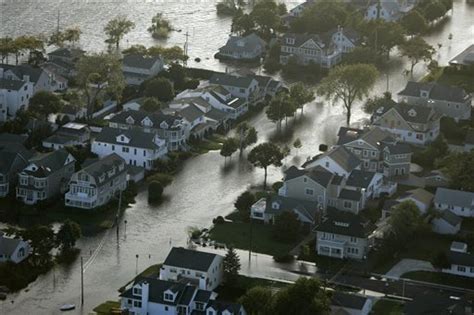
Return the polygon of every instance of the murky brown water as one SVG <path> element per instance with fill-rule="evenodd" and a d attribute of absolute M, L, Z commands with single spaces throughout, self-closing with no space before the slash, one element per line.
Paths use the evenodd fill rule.
<path fill-rule="evenodd" d="M 145 194 L 139 195 L 136 205 L 126 211 L 127 228 L 122 222 L 119 243 L 114 230 L 92 238 L 84 238 L 79 242 L 85 262 L 85 306 L 70 314 L 86 314 L 99 303 L 108 299 L 117 299 L 118 294 L 116 290 L 135 274 L 138 253 L 138 270 L 163 260 L 172 245 L 186 245 L 186 229 L 190 226 L 208 227 L 213 217 L 231 212 L 235 198 L 250 185 L 260 184 L 263 178 L 263 171 L 251 169 L 245 162 L 240 163 L 236 155 L 230 169 L 223 169 L 223 159 L 218 152 L 211 152 L 190 160 L 171 186 L 166 188 L 167 201 L 157 208 L 148 207 Z M 166 42 L 167 45 L 184 45 L 184 33 L 187 29 L 191 33 L 189 53 L 192 59 L 199 56 L 203 61 L 199 64 L 190 65 L 219 70 L 226 68 L 212 57 L 219 47 L 224 44 L 230 30 L 230 19 L 216 17 L 213 1 L 199 1 L 46 1 L 0 0 L 0 36 L 53 31 L 56 24 L 57 9 L 61 9 L 61 27 L 78 25 L 84 31 L 81 44 L 87 50 L 104 50 L 102 28 L 107 21 L 119 14 L 125 14 L 137 24 L 136 29 L 125 38 L 124 45 L 141 44 L 150 45 L 155 43 L 146 31 L 150 19 L 158 11 L 162 11 L 182 33 L 174 32 Z M 60 304 L 80 302 L 80 268 L 79 261 L 68 268 L 58 268 L 42 277 L 28 287 L 28 292 L 23 291 L 0 303 L 0 314 L 57 314 Z M 307 157 L 316 154 L 319 144 L 332 142 L 339 127 L 346 122 L 342 107 L 324 103 L 319 105 L 311 104 L 306 106 L 304 115 L 293 134 L 288 136 L 289 142 L 299 136 L 304 146 L 298 151 L 298 156 L 289 156 L 284 164 L 298 164 Z M 425 38 L 433 45 L 443 43 L 438 59 L 442 65 L 468 45 L 474 43 L 474 7 L 468 5 L 462 0 L 457 0 L 454 7 L 454 17 L 448 19 L 441 29 Z M 397 60 L 388 72 L 390 80 L 390 90 L 397 93 L 408 79 L 401 74 L 407 65 L 405 60 Z M 261 141 L 282 138 L 274 135 L 275 126 L 262 114 L 252 119 L 251 123 L 256 126 Z M 379 94 L 386 90 L 386 78 L 382 75 L 371 93 Z M 353 121 L 360 124 L 366 117 L 358 106 L 353 113 Z M 269 181 L 281 179 L 281 172 L 276 169 L 269 169 Z M 415 68 L 415 77 L 418 78 L 427 71 L 421 64 Z M 448 39 L 450 33 L 455 36 L 450 44 Z"/>

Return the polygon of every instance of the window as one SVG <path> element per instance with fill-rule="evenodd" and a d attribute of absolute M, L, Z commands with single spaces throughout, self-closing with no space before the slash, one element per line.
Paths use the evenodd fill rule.
<path fill-rule="evenodd" d="M 329 167 L 329 162 L 326 162 L 325 165 L 327 167 Z"/>
<path fill-rule="evenodd" d="M 303 179 L 303 182 L 307 183 L 305 182 L 307 182 L 307 178 L 305 176 Z"/>
<path fill-rule="evenodd" d="M 143 155 L 145 158 L 146 154 L 146 150 L 143 150 Z"/>
<path fill-rule="evenodd" d="M 116 150 L 115 149 L 115 146 L 113 144 L 112 146 L 112 151 Z"/>
<path fill-rule="evenodd" d="M 142 306 L 142 302 L 140 301 L 134 301 L 133 304 L 133 306 L 137 308 L 141 308 Z"/>
<path fill-rule="evenodd" d="M 305 190 L 305 194 L 308 195 L 312 195 L 310 196 L 314 195 L 314 190 L 309 188 L 306 188 Z"/>
<path fill-rule="evenodd" d="M 349 201 L 344 201 L 343 206 L 345 207 L 343 208 L 350 209 L 352 208 L 352 203 Z"/>
<path fill-rule="evenodd" d="M 142 289 L 140 288 L 134 288 L 133 290 L 133 294 L 136 295 L 141 295 L 142 293 Z"/>
<path fill-rule="evenodd" d="M 164 300 L 171 301 L 175 300 L 174 299 L 173 295 L 168 293 L 165 293 L 164 296 Z"/>
<path fill-rule="evenodd" d="M 457 269 L 459 272 L 466 272 L 466 267 L 462 266 L 458 266 Z"/>
<path fill-rule="evenodd" d="M 127 147 L 122 147 L 122 152 L 127 153 L 129 153 L 129 148 Z"/>
<path fill-rule="evenodd" d="M 353 243 L 357 243 L 357 238 L 356 237 L 352 237 L 351 235 L 350 240 L 350 242 Z"/>

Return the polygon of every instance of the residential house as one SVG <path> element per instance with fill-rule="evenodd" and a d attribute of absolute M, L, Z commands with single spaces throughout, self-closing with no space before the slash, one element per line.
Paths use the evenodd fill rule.
<path fill-rule="evenodd" d="M 124 129 L 104 127 L 92 143 L 91 151 L 96 154 L 101 158 L 105 157 L 111 154 L 116 153 L 130 165 L 137 166 L 141 166 L 148 170 L 153 169 L 154 161 L 165 156 L 168 152 L 165 140 L 161 139 L 157 134 L 136 129 Z"/>
<path fill-rule="evenodd" d="M 310 227 L 314 225 L 320 216 L 322 209 L 317 202 L 296 199 L 272 194 L 268 197 L 262 198 L 252 205 L 250 213 L 250 218 L 254 220 L 261 221 L 266 224 L 274 224 L 276 218 L 284 212 L 293 212 L 301 223 Z"/>
<path fill-rule="evenodd" d="M 277 93 L 284 89 L 283 83 L 281 81 L 275 80 L 272 78 L 267 76 L 255 75 L 251 75 L 251 77 L 255 79 L 258 83 L 258 95 L 257 99 L 261 99 L 270 98 L 274 97 Z"/>
<path fill-rule="evenodd" d="M 434 205 L 436 210 L 442 211 L 448 209 L 452 211 L 455 214 L 462 217 L 474 217 L 474 192 L 461 191 L 445 188 L 437 188 L 434 199 Z"/>
<path fill-rule="evenodd" d="M 49 53 L 48 54 L 48 60 L 43 66 L 43 67 L 47 66 L 53 72 L 66 78 L 74 77 L 77 73 L 76 64 L 79 60 L 85 53 L 83 50 L 75 48 L 65 48 L 59 48 Z"/>
<path fill-rule="evenodd" d="M 365 296 L 358 294 L 348 293 L 340 291 L 334 291 L 331 296 L 331 302 L 330 306 L 331 310 L 331 314 L 336 314 L 359 315 L 367 315 L 371 312 L 373 304 L 371 299 Z"/>
<path fill-rule="evenodd" d="M 252 104 L 252 105 L 259 101 L 260 101 L 258 91 L 258 81 L 254 78 L 250 76 L 239 76 L 234 74 L 220 73 L 214 73 L 209 80 L 209 84 L 215 85 L 219 85 L 225 88 L 233 97 L 238 98 L 242 98 Z"/>
<path fill-rule="evenodd" d="M 68 79 L 59 74 L 53 66 L 46 64 L 45 64 L 41 66 L 41 68 L 47 74 L 49 78 L 49 83 L 50 91 L 59 91 L 57 92 L 65 91 L 69 88 L 69 83 Z"/>
<path fill-rule="evenodd" d="M 223 280 L 223 257 L 216 254 L 177 247 L 173 247 L 161 267 L 159 276 L 160 280 L 171 281 L 179 281 L 182 279 L 186 279 L 195 282 L 199 289 L 206 290 L 213 290 L 219 286 Z"/>
<path fill-rule="evenodd" d="M 16 194 L 17 199 L 29 205 L 58 196 L 66 191 L 67 185 L 75 169 L 75 158 L 64 149 L 60 149 L 49 153 L 35 155 L 28 161 L 28 165 L 18 174 L 19 178 L 19 182 L 17 187 Z"/>
<path fill-rule="evenodd" d="M 415 0 L 386 0 L 382 1 L 376 1 L 366 9 L 365 18 L 366 20 L 381 19 L 387 22 L 391 22 L 396 21 L 402 18 L 406 14 L 414 8 Z"/>
<path fill-rule="evenodd" d="M 398 101 L 406 103 L 410 105 L 416 105 L 429 107 L 434 109 L 438 113 L 445 116 L 450 117 L 456 120 L 468 120 L 471 118 L 472 104 L 472 96 L 460 87 L 444 85 L 436 82 L 421 82 L 409 81 L 403 90 L 398 93 Z"/>
<path fill-rule="evenodd" d="M 29 78 L 29 81 L 33 83 L 33 94 L 34 94 L 40 91 L 53 91 L 57 90 L 56 84 L 52 77 L 45 71 L 41 68 L 32 66 L 27 64 L 18 65 L 14 65 L 0 64 L 0 72 L 3 71 L 3 78 L 13 80 L 24 80 L 25 77 Z"/>
<path fill-rule="evenodd" d="M 181 116 L 177 116 L 167 115 L 160 112 L 153 113 L 149 113 L 142 111 L 128 110 L 130 111 L 124 111 L 112 117 L 109 121 L 109 127 L 127 130 L 139 130 L 144 132 L 157 134 L 160 138 L 165 140 L 169 151 L 174 151 L 186 148 L 186 142 L 189 136 L 190 128 Z"/>
<path fill-rule="evenodd" d="M 362 162 L 361 168 L 364 170 L 383 173 L 385 177 L 389 178 L 408 175 L 410 171 L 410 166 L 412 154 L 411 148 L 407 144 L 398 143 L 390 133 L 377 127 L 367 130 L 351 128 L 341 127 L 338 134 L 338 140 L 337 145 L 342 145 L 348 149 L 358 157 Z"/>
<path fill-rule="evenodd" d="M 358 216 L 348 212 L 340 211 L 331 208 L 320 224 L 315 228 L 316 234 L 316 250 L 319 255 L 333 257 L 342 259 L 346 258 L 361 259 L 366 259 L 369 249 L 369 236 L 372 230 L 368 223 L 362 222 L 362 219 Z"/>
<path fill-rule="evenodd" d="M 469 46 L 459 54 L 449 61 L 449 65 L 454 67 L 458 69 L 468 69 L 474 65 L 474 44 L 473 44 Z"/>
<path fill-rule="evenodd" d="M 442 211 L 439 215 L 435 215 L 431 222 L 432 231 L 438 234 L 449 235 L 456 235 L 460 231 L 462 223 L 462 218 L 454 214 L 454 213 L 447 209 L 447 210 Z"/>
<path fill-rule="evenodd" d="M 450 264 L 450 268 L 443 268 L 442 271 L 443 273 L 447 273 L 459 276 L 469 277 L 474 278 L 474 255 L 468 252 L 466 243 L 458 242 L 452 242 L 451 246 L 449 251 L 447 251 L 446 255 Z"/>
<path fill-rule="evenodd" d="M 136 111 L 139 111 L 143 105 L 146 98 L 144 97 L 139 97 L 141 98 L 136 98 L 129 101 L 122 105 L 123 112 L 124 111 L 132 110 Z"/>
<path fill-rule="evenodd" d="M 42 141 L 43 147 L 52 149 L 56 150 L 61 149 L 67 146 L 85 146 L 89 142 L 91 133 L 90 128 L 85 124 L 77 123 L 73 122 L 69 122 L 58 129 L 54 134 L 47 138 Z"/>
<path fill-rule="evenodd" d="M 30 80 L 28 76 L 24 76 L 22 80 L 17 80 L 4 78 L 3 73 L 3 69 L 0 69 L 0 122 L 4 122 L 15 118 L 17 111 L 22 110 L 26 110 L 28 107 L 30 98 L 34 95 L 33 84 Z"/>
<path fill-rule="evenodd" d="M 388 131 L 394 135 L 398 141 L 420 145 L 426 145 L 433 141 L 439 136 L 441 115 L 432 108 L 427 107 L 423 107 L 400 103 L 401 104 L 385 105 L 377 108 L 371 118 L 372 125 Z"/>
<path fill-rule="evenodd" d="M 66 105 L 56 114 L 59 119 L 63 119 L 64 117 L 68 117 L 69 121 L 73 122 L 74 121 L 78 119 L 85 118 L 87 113 L 87 111 L 86 107 L 82 107 L 71 105 Z"/>
<path fill-rule="evenodd" d="M 428 187 L 445 187 L 449 186 L 449 181 L 450 181 L 449 177 L 440 170 L 434 170 L 424 176 L 425 186 Z"/>
<path fill-rule="evenodd" d="M 23 240 L 19 238 L 7 237 L 0 231 L 0 263 L 11 262 L 15 263 L 15 264 L 19 263 L 27 258 L 30 254 L 31 248 L 28 242 Z"/>
<path fill-rule="evenodd" d="M 32 153 L 24 147 L 21 141 L 14 141 L 14 139 L 22 137 L 14 137 L 14 134 L 9 140 L 3 133 L 0 136 L 0 198 L 8 195 L 16 185 L 18 180 L 18 176 L 17 174 L 27 166 L 28 162 L 32 155 Z"/>
<path fill-rule="evenodd" d="M 384 192 L 383 187 L 384 182 L 382 174 L 374 172 L 358 170 L 353 170 L 347 179 L 345 186 L 346 189 L 360 192 L 362 199 L 361 208 L 365 208 L 367 200 L 380 197 L 380 195 Z M 396 187 L 392 190 L 396 190 Z"/>
<path fill-rule="evenodd" d="M 336 47 L 337 50 L 343 53 L 348 53 L 352 51 L 358 45 L 360 41 L 360 37 L 358 33 L 351 29 L 339 26 L 339 27 L 328 32 L 327 35 L 330 39 L 332 44 Z"/>
<path fill-rule="evenodd" d="M 186 314 L 221 315 L 247 315 L 242 305 L 233 303 L 228 303 L 216 300 L 217 294 L 213 291 L 201 289 L 191 282 L 187 281 L 176 282 L 163 280 L 152 277 L 137 277 L 121 294 L 121 309 L 132 315 L 181 315 Z"/>
<path fill-rule="evenodd" d="M 122 69 L 125 79 L 126 83 L 129 85 L 139 85 L 144 82 L 144 81 L 153 77 L 163 70 L 164 64 L 163 59 L 159 56 L 146 56 L 138 54 L 132 54 L 128 55 L 125 55 L 122 62 L 123 62 Z"/>
<path fill-rule="evenodd" d="M 470 128 L 467 132 L 464 142 L 464 151 L 467 152 L 472 152 L 470 151 L 474 150 L 474 129 Z"/>
<path fill-rule="evenodd" d="M 356 169 L 361 169 L 362 163 L 360 159 L 353 153 L 344 146 L 337 146 L 322 154 L 316 156 L 312 159 L 304 163 L 303 166 L 304 168 L 309 169 L 319 166 L 324 168 L 334 174 L 345 177 L 347 178 L 352 171 Z"/>
<path fill-rule="evenodd" d="M 280 59 L 280 64 L 287 64 L 291 58 L 294 58 L 297 63 L 303 65 L 316 64 L 323 68 L 330 68 L 336 65 L 342 61 L 342 52 L 330 41 L 322 39 L 319 35 L 311 34 L 302 34 L 288 33 L 283 35 L 280 42 L 281 46 Z"/>
<path fill-rule="evenodd" d="M 426 314 L 447 315 L 467 315 L 473 313 L 472 304 L 468 302 L 465 298 L 457 296 L 450 296 L 449 294 L 441 293 L 430 293 L 417 294 L 415 298 L 411 301 L 408 301 L 403 308 L 402 314 L 407 315 L 422 315 Z"/>
<path fill-rule="evenodd" d="M 260 59 L 265 53 L 266 49 L 266 42 L 254 33 L 252 33 L 244 37 L 240 36 L 230 36 L 227 42 L 223 47 L 219 48 L 219 52 L 216 54 L 216 58 L 221 59 L 230 59 L 244 61 L 256 61 Z"/>
<path fill-rule="evenodd" d="M 224 86 L 211 84 L 192 90 L 186 90 L 177 95 L 175 100 L 170 104 L 176 106 L 176 104 L 193 98 L 193 102 L 202 110 L 207 113 L 210 108 L 214 108 L 227 114 L 230 119 L 236 119 L 246 113 L 249 107 L 249 103 L 246 98 L 235 96 L 226 88 Z M 203 99 L 203 101 L 198 101 L 197 98 Z M 256 89 L 254 93 L 258 93 Z M 202 104 L 203 102 L 208 104 Z"/>
<path fill-rule="evenodd" d="M 397 199 L 398 202 L 410 201 L 414 202 L 420 211 L 421 215 L 426 214 L 429 209 L 430 209 L 433 202 L 434 196 L 433 194 L 421 188 L 416 188 L 418 189 L 409 190 L 399 196 Z"/>
<path fill-rule="evenodd" d="M 125 160 L 115 153 L 100 159 L 89 163 L 79 171 L 73 174 L 69 182 L 69 190 L 65 195 L 65 205 L 71 207 L 86 209 L 92 209 L 107 204 L 118 192 L 126 189 L 127 185 L 127 169 Z"/>

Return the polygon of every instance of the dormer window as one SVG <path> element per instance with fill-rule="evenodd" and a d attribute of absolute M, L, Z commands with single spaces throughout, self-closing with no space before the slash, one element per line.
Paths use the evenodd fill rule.
<path fill-rule="evenodd" d="M 142 291 L 141 287 L 137 287 L 133 288 L 133 295 L 140 296 L 141 296 L 142 292 Z"/>
<path fill-rule="evenodd" d="M 172 293 L 168 293 L 171 291 L 166 291 L 164 294 L 164 300 L 166 301 L 173 302 L 175 298 L 175 297 Z"/>
<path fill-rule="evenodd" d="M 279 209 L 280 207 L 280 206 L 279 202 L 273 202 L 272 204 L 272 208 L 275 209 Z"/>
<path fill-rule="evenodd" d="M 129 124 L 134 124 L 134 120 L 130 115 L 128 118 L 127 116 L 126 122 Z"/>
<path fill-rule="evenodd" d="M 286 38 L 286 43 L 290 45 L 294 45 L 295 43 L 295 39 L 290 37 Z"/>

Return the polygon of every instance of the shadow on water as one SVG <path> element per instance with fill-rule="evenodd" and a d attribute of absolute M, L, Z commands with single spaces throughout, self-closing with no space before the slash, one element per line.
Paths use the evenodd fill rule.
<path fill-rule="evenodd" d="M 313 118 L 307 115 L 300 116 L 302 115 L 300 113 L 296 113 L 294 118 L 289 119 L 288 123 L 282 122 L 281 128 L 275 127 L 274 131 L 269 133 L 269 141 L 274 142 L 281 144 L 289 144 L 293 139 L 296 132 L 304 128 L 310 128 L 314 122 Z"/>
<path fill-rule="evenodd" d="M 442 32 L 443 32 L 443 28 L 451 21 L 451 16 L 447 15 L 441 19 L 436 22 L 436 23 L 429 27 L 425 35 L 429 35 L 429 36 L 438 34 Z"/>

